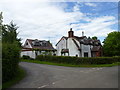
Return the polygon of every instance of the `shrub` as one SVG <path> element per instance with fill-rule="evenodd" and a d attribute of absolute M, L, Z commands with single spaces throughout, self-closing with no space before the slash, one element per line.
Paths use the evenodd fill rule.
<path fill-rule="evenodd" d="M 22 59 L 30 59 L 30 56 L 24 55 L 23 54 Z"/>
<path fill-rule="evenodd" d="M 83 64 L 111 64 L 115 62 L 120 62 L 120 57 L 77 57 L 63 56 L 52 56 L 44 55 L 40 55 L 36 57 L 37 60 L 44 61 L 52 62 L 57 63 L 61 63 L 72 64 L 76 65 Z"/>
<path fill-rule="evenodd" d="M 23 59 L 34 60 L 34 58 L 31 58 L 31 57 L 27 55 L 24 55 L 20 58 Z"/>
<path fill-rule="evenodd" d="M 2 75 L 2 81 L 3 83 L 11 79 L 15 76 L 18 71 L 19 56 L 19 54 L 20 48 L 15 44 L 11 44 L 3 43 L 2 46 L 3 46 L 2 49 L 2 72 L 3 70 Z"/>

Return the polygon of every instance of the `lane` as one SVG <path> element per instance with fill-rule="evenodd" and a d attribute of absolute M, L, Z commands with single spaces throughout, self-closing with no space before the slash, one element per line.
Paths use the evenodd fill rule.
<path fill-rule="evenodd" d="M 33 63 L 21 62 L 19 65 L 27 71 L 27 77 L 26 77 L 21 81 L 17 84 L 12 87 L 13 88 L 117 88 L 118 86 L 118 66 L 110 67 L 91 68 L 73 67 L 56 66 L 50 65 L 37 64 Z"/>

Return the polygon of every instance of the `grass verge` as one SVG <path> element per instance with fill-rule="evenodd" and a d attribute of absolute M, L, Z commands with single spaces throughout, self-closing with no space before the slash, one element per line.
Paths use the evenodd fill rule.
<path fill-rule="evenodd" d="M 24 69 L 20 67 L 19 66 L 19 70 L 16 76 L 16 77 L 11 80 L 7 82 L 2 84 L 2 89 L 6 89 L 9 88 L 17 83 L 21 80 L 26 76 L 26 73 Z"/>
<path fill-rule="evenodd" d="M 61 66 L 74 67 L 110 67 L 120 65 L 120 62 L 118 62 L 110 64 L 106 64 L 94 65 L 95 64 L 87 65 L 78 65 L 68 64 L 58 63 L 48 62 L 44 61 L 32 60 L 27 60 L 23 59 L 20 61 L 27 62 L 40 64 L 44 64 L 51 65 Z"/>

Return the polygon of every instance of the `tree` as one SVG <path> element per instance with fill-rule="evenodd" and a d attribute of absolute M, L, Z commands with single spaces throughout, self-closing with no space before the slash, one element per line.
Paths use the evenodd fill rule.
<path fill-rule="evenodd" d="M 0 26 L 1 26 L 0 30 L 2 34 L 2 83 L 6 82 L 14 78 L 15 78 L 15 77 L 17 74 L 19 70 L 19 66 L 18 65 L 20 58 L 20 39 L 17 38 L 18 33 L 17 32 L 18 27 L 17 27 L 15 23 L 14 25 L 12 21 L 8 26 L 8 24 L 6 25 L 2 24 L 3 20 L 2 22 L 2 14 L 0 14 L 0 22 L 1 20 Z"/>
<path fill-rule="evenodd" d="M 8 44 L 13 43 L 15 43 L 19 45 L 20 46 L 21 46 L 21 42 L 20 44 L 21 39 L 18 39 L 17 36 L 18 36 L 17 29 L 18 29 L 17 25 L 12 22 L 10 22 L 10 25 L 3 25 L 2 28 L 2 42 L 5 43 L 10 43 Z"/>
<path fill-rule="evenodd" d="M 88 37 L 88 39 L 91 39 L 91 37 Z"/>
<path fill-rule="evenodd" d="M 2 11 L 0 14 L 0 25 L 2 25 L 3 20 L 1 19 L 3 19 L 2 15 Z"/>
<path fill-rule="evenodd" d="M 115 31 L 108 34 L 108 35 L 103 42 L 104 43 L 103 48 L 103 54 L 106 56 L 120 56 L 120 32 L 119 31 Z"/>
<path fill-rule="evenodd" d="M 91 38 L 94 40 L 96 40 L 99 39 L 95 36 Z"/>
<path fill-rule="evenodd" d="M 0 40 L 1 42 L 2 34 L 2 24 L 3 20 L 1 19 L 3 19 L 2 15 L 2 11 L 0 14 Z"/>

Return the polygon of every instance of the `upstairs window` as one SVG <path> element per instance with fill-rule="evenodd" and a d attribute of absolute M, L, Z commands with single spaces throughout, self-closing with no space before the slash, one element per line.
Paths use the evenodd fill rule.
<path fill-rule="evenodd" d="M 25 44 L 28 45 L 28 42 Z"/>
<path fill-rule="evenodd" d="M 43 43 L 43 47 L 44 45 L 46 48 L 47 44 L 48 43 Z"/>
<path fill-rule="evenodd" d="M 40 46 L 39 42 L 35 42 L 34 46 Z"/>

